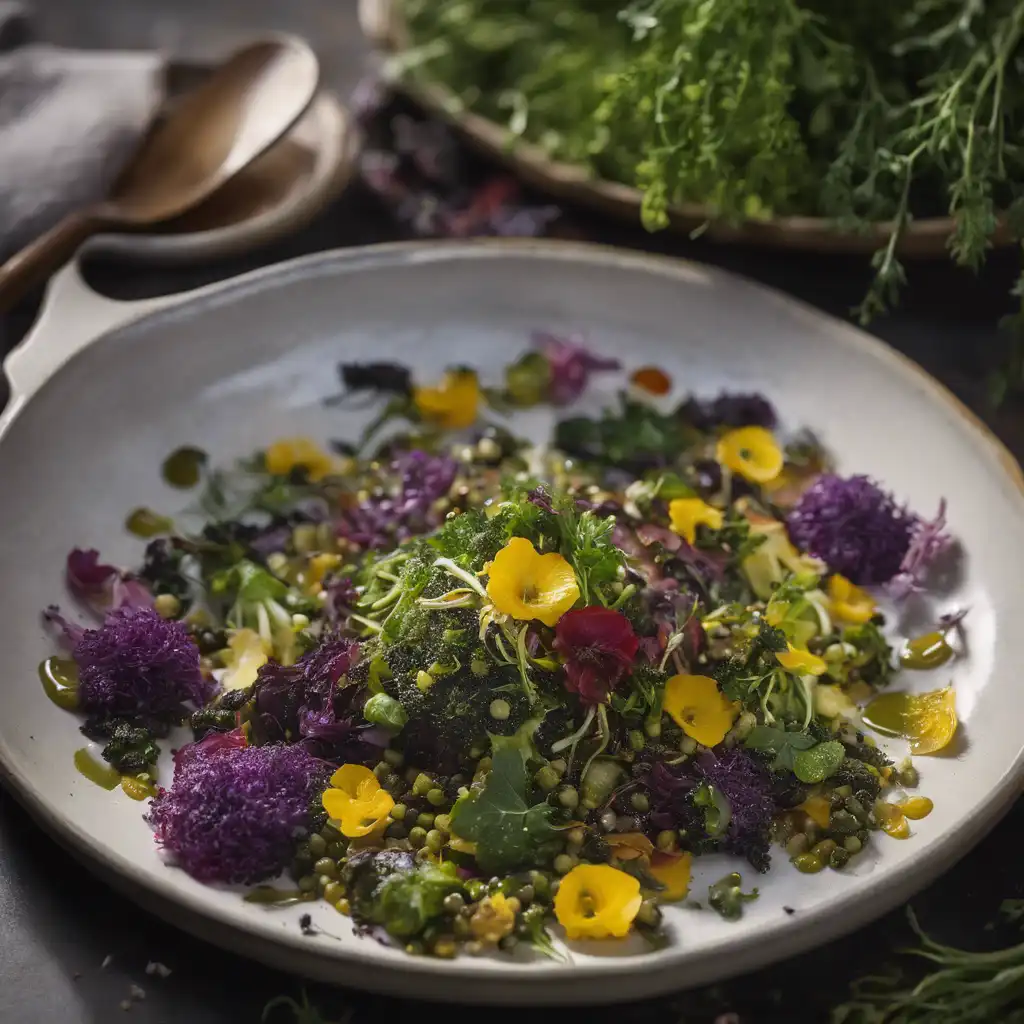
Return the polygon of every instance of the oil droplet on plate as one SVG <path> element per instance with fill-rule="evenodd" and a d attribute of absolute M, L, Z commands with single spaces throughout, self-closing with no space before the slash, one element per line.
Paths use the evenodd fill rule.
<path fill-rule="evenodd" d="M 926 670 L 940 667 L 951 659 L 955 653 L 943 633 L 933 631 L 907 641 L 901 653 L 901 664 L 908 669 Z"/>
<path fill-rule="evenodd" d="M 864 722 L 871 728 L 885 735 L 908 739 L 913 754 L 929 754 L 938 752 L 949 744 L 956 732 L 958 725 L 953 688 L 949 687 L 920 694 L 897 692 L 879 694 L 870 701 L 863 711 Z"/>
<path fill-rule="evenodd" d="M 67 710 L 75 710 L 78 706 L 78 689 L 79 683 L 77 666 L 73 660 L 53 656 L 40 663 L 38 671 L 45 693 L 54 704 Z"/>
<path fill-rule="evenodd" d="M 173 521 L 167 517 L 162 516 L 147 508 L 141 507 L 132 511 L 126 519 L 125 524 L 126 529 L 135 536 L 146 539 L 169 533 L 173 530 Z"/>
<path fill-rule="evenodd" d="M 925 818 L 932 812 L 934 805 L 931 799 L 921 796 L 915 796 L 908 798 L 897 805 L 900 809 L 905 817 L 914 820 L 919 820 Z"/>
<path fill-rule="evenodd" d="M 102 764 L 95 759 L 86 748 L 81 748 L 74 753 L 74 764 L 78 771 L 86 778 L 106 790 L 111 791 L 118 787 L 121 781 L 121 774 L 108 765 Z"/>
<path fill-rule="evenodd" d="M 181 489 L 188 489 L 197 485 L 201 477 L 203 469 L 207 461 L 207 455 L 203 450 L 189 446 L 184 446 L 171 453 L 164 461 L 162 467 L 162 477 L 170 486 Z"/>
<path fill-rule="evenodd" d="M 309 902 L 312 898 L 312 894 L 305 893 L 300 890 L 285 890 L 266 885 L 261 885 L 250 890 L 243 898 L 245 902 L 266 905 L 286 906 L 301 902 Z"/>

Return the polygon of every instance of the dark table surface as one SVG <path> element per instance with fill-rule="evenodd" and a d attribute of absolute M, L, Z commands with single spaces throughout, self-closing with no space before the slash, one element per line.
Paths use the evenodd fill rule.
<path fill-rule="evenodd" d="M 127 1018 L 140 1024 L 185 1021 L 195 1024 L 256 1024 L 267 1001 L 284 994 L 300 997 L 300 981 L 212 948 L 154 919 L 89 876 L 41 832 L 9 795 L 0 790 L 0 1021 L 30 1024 L 82 1024 Z M 269 27 L 298 32 L 312 41 L 322 59 L 326 83 L 346 97 L 367 68 L 367 54 L 356 27 L 355 0 L 92 0 L 39 0 L 36 19 L 41 36 L 64 45 L 87 47 L 157 47 L 194 60 L 217 56 L 247 35 Z M 908 294 L 898 313 L 872 326 L 876 333 L 923 365 L 987 420 L 1019 457 L 1024 451 L 1024 408 L 1010 403 L 994 413 L 986 408 L 987 377 L 1003 351 L 995 323 L 1009 308 L 1008 289 L 1014 275 L 1014 254 L 999 254 L 979 280 L 941 263 L 911 267 Z M 844 999 L 851 978 L 886 967 L 910 937 L 905 915 L 899 911 L 831 946 L 708 992 L 684 994 L 615 1011 L 588 1011 L 589 1019 L 708 1022 L 730 1009 L 744 1022 L 826 1020 L 829 1007 Z M 114 265 L 90 267 L 90 283 L 105 293 L 126 299 L 178 291 L 303 253 L 400 238 L 401 231 L 371 194 L 356 185 L 308 229 L 263 251 L 211 266 L 169 270 Z M 924 927 L 946 942 L 975 946 L 1015 938 L 984 926 L 996 918 L 1000 900 L 1024 894 L 1016 862 L 1024 813 L 1020 806 L 950 873 L 913 900 Z M 592 239 L 666 251 L 719 264 L 779 288 L 841 317 L 857 301 L 868 274 L 863 260 L 789 255 L 648 236 L 580 215 L 576 221 Z M 352 1009 L 359 1021 L 430 1011 L 414 1003 L 308 986 L 310 999 L 330 1022 Z M 35 319 L 39 299 L 0 319 L 0 353 L 14 345 Z M 165 979 L 144 974 L 148 961 L 160 961 L 174 972 Z M 147 993 L 126 1012 L 120 1008 L 134 983 Z M 270 1020 L 289 1021 L 293 1015 L 278 1009 Z M 511 1019 L 514 1011 L 494 1011 L 494 1017 Z"/>

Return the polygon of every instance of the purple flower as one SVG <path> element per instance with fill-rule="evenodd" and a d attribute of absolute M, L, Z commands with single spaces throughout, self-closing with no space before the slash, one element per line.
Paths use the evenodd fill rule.
<path fill-rule="evenodd" d="M 361 506 L 347 510 L 339 526 L 340 534 L 363 548 L 376 548 L 390 545 L 429 531 L 438 525 L 440 516 L 433 510 L 436 502 L 448 494 L 457 473 L 458 464 L 450 457 L 431 455 L 419 450 L 413 450 L 397 457 L 390 470 L 396 479 L 392 493 L 372 498 Z"/>
<path fill-rule="evenodd" d="M 72 650 L 80 675 L 79 700 L 84 711 L 94 714 L 148 718 L 168 722 L 180 717 L 183 703 L 189 701 L 200 708 L 210 696 L 211 686 L 203 679 L 199 666 L 200 652 L 183 623 L 164 619 L 150 608 L 120 608 L 109 613 L 102 627 L 85 631 Z"/>
<path fill-rule="evenodd" d="M 531 503 L 545 511 L 552 514 L 559 514 L 552 504 L 552 497 L 542 485 L 539 485 L 527 493 L 527 500 Z"/>
<path fill-rule="evenodd" d="M 217 743 L 204 747 L 205 740 L 179 751 L 171 789 L 158 792 L 147 818 L 157 840 L 189 875 L 205 883 L 231 883 L 250 884 L 277 874 L 293 859 L 296 837 L 309 827 L 311 806 L 327 783 L 329 768 L 299 745 L 274 745 L 244 748 L 220 738 Z"/>
<path fill-rule="evenodd" d="M 93 549 L 85 550 L 75 548 L 68 554 L 66 565 L 66 581 L 69 589 L 74 596 L 100 614 L 110 609 L 125 606 L 139 608 L 152 606 L 153 600 L 152 595 L 143 583 L 112 565 L 100 563 L 98 551 Z"/>
<path fill-rule="evenodd" d="M 764 396 L 757 393 L 722 392 L 715 399 L 703 401 L 691 398 L 681 408 L 681 414 L 700 430 L 710 431 L 720 427 L 738 428 L 749 426 L 760 426 L 770 430 L 776 425 L 777 417 L 773 406 Z"/>
<path fill-rule="evenodd" d="M 544 332 L 536 332 L 531 340 L 549 362 L 551 373 L 549 397 L 554 405 L 566 405 L 577 399 L 586 388 L 591 373 L 616 370 L 622 367 L 618 360 L 595 355 L 584 346 L 577 337 L 563 338 Z"/>
<path fill-rule="evenodd" d="M 843 478 L 831 473 L 820 476 L 804 493 L 788 517 L 787 526 L 790 538 L 801 549 L 823 560 L 833 572 L 840 573 L 858 585 L 884 584 L 900 571 L 918 520 L 868 477 L 862 475 Z"/>
<path fill-rule="evenodd" d="M 935 560 L 951 548 L 954 542 L 952 538 L 946 531 L 946 501 L 944 497 L 940 500 L 937 516 L 932 520 L 918 520 L 915 524 L 909 546 L 899 566 L 899 571 L 890 581 L 887 588 L 890 595 L 896 600 L 903 600 L 911 594 L 923 590 L 923 583 L 931 566 Z"/>

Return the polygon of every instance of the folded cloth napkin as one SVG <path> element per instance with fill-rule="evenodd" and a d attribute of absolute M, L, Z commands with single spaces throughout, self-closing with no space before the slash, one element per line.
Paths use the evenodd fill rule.
<path fill-rule="evenodd" d="M 105 196 L 161 104 L 164 90 L 164 60 L 155 53 L 84 52 L 28 42 L 32 32 L 28 12 L 19 4 L 0 0 L 0 260 L 5 259 L 71 212 Z"/>

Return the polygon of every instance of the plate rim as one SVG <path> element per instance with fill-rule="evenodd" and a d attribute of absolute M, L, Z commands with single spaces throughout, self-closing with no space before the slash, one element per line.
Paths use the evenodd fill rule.
<path fill-rule="evenodd" d="M 921 855 L 876 880 L 868 880 L 833 905 L 800 914 L 800 925 L 785 917 L 731 943 L 728 958 L 717 948 L 658 956 L 603 958 L 595 964 L 535 972 L 527 965 L 497 967 L 483 961 L 438 961 L 410 957 L 386 962 L 365 948 L 317 948 L 292 930 L 273 937 L 250 929 L 228 909 L 203 904 L 201 895 L 180 891 L 171 872 L 164 881 L 110 847 L 75 832 L 17 765 L 0 734 L 0 781 L 4 782 L 44 830 L 118 876 L 126 889 L 143 890 L 147 907 L 165 901 L 174 906 L 174 923 L 182 927 L 181 912 L 234 934 L 239 940 L 233 949 L 270 963 L 287 961 L 287 968 L 321 980 L 380 990 L 401 979 L 418 982 L 417 996 L 439 1000 L 527 1005 L 612 1001 L 661 994 L 681 987 L 672 972 L 686 965 L 689 987 L 757 969 L 853 931 L 910 898 L 972 848 L 1000 820 L 1018 797 L 1024 777 L 1024 747 L 956 832 L 935 839 Z M 721 268 L 627 249 L 574 242 L 502 239 L 438 242 L 398 242 L 322 252 L 273 265 L 180 296 L 180 301 L 101 330 L 70 357 L 75 359 L 98 339 L 195 306 L 199 317 L 206 302 L 241 301 L 273 279 L 283 288 L 310 277 L 386 271 L 390 267 L 490 258 L 560 260 L 586 266 L 618 267 L 692 283 L 696 276 L 722 280 L 789 309 L 818 330 L 823 342 L 845 345 L 895 371 L 907 385 L 925 389 L 931 403 L 944 405 L 1013 490 L 1024 511 L 1024 474 L 1013 455 L 975 413 L 911 359 L 857 327 L 776 290 Z M 0 420 L 0 445 L 28 403 L 24 401 Z M 451 982 L 464 982 L 465 988 L 442 992 Z M 584 983 L 599 977 L 606 983 L 587 988 Z M 47 375 L 46 382 L 66 365 L 67 359 Z M 612 984 L 621 986 L 621 993 L 608 992 Z"/>

